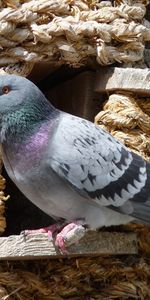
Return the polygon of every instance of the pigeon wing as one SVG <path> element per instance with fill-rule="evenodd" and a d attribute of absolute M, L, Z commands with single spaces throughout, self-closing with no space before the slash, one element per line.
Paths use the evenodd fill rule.
<path fill-rule="evenodd" d="M 52 169 L 86 198 L 90 198 L 102 206 L 107 206 L 117 211 L 134 216 L 134 217 L 149 220 L 149 215 L 147 211 L 142 213 L 147 215 L 146 217 L 139 214 L 140 205 L 143 209 L 143 203 L 150 209 L 150 202 L 148 198 L 150 178 L 150 168 L 148 163 L 140 157 L 130 151 L 122 144 L 107 132 L 88 121 L 64 113 L 61 117 L 58 127 L 52 141 L 49 146 L 49 162 Z"/>

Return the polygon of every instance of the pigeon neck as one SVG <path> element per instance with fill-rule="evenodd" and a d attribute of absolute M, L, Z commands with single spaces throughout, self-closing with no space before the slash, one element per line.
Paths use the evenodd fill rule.
<path fill-rule="evenodd" d="M 5 142 L 9 143 L 13 143 L 17 144 L 22 143 L 22 142 L 26 136 L 27 137 L 31 135 L 45 122 L 49 120 L 55 116 L 56 115 L 56 111 L 54 107 L 47 101 L 48 102 L 43 103 L 43 105 L 38 106 L 37 103 L 33 105 L 33 103 L 27 103 L 24 105 L 18 107 L 18 108 L 4 116 L 2 124 L 1 135 L 1 143 Z"/>

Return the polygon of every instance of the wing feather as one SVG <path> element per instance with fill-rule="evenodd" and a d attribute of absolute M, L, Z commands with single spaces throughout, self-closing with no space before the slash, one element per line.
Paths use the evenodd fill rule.
<path fill-rule="evenodd" d="M 131 152 L 122 144 L 107 132 L 97 127 L 93 123 L 67 114 L 63 114 L 60 124 L 57 129 L 53 142 L 50 146 L 49 153 L 51 154 L 49 157 L 50 164 L 53 170 L 62 177 L 81 194 L 103 206 L 107 206 L 125 213 L 128 211 L 133 212 L 133 206 L 130 201 L 134 201 L 137 195 L 141 196 L 147 182 L 147 163 L 142 158 Z"/>

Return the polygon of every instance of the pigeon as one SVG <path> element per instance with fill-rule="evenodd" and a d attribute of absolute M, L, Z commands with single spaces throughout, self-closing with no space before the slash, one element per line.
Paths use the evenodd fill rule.
<path fill-rule="evenodd" d="M 0 138 L 2 157 L 5 168 L 11 179 L 26 197 L 39 208 L 56 220 L 62 219 L 72 223 L 81 219 L 90 229 L 95 229 L 106 226 L 125 224 L 134 220 L 143 223 L 150 225 L 150 164 L 142 158 L 128 149 L 110 134 L 89 121 L 56 109 L 46 98 L 36 85 L 29 80 L 20 76 L 14 75 L 0 75 Z"/>

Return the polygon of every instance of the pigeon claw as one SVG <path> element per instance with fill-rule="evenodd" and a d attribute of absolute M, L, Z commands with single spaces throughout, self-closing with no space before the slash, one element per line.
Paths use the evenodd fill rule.
<path fill-rule="evenodd" d="M 66 248 L 67 248 L 73 245 L 74 244 L 78 244 L 79 240 L 84 236 L 86 230 L 84 226 L 80 224 L 83 222 L 76 221 L 78 222 L 73 222 L 66 225 L 57 235 L 55 240 L 55 244 L 59 249 L 62 254 L 67 254 L 68 252 Z"/>

